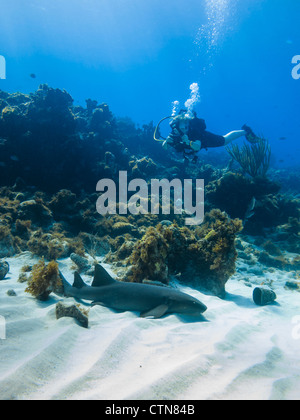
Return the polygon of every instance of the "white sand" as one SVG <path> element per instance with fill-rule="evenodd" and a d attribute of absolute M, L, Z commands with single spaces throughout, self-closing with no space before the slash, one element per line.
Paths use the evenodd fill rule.
<path fill-rule="evenodd" d="M 276 271 L 257 278 L 253 275 L 237 274 L 227 283 L 227 300 L 205 295 L 186 287 L 180 288 L 203 301 L 208 307 L 204 322 L 187 322 L 174 315 L 158 319 L 141 319 L 134 312 L 118 313 L 99 306 L 93 307 L 90 312 L 88 329 L 81 328 L 72 318 L 55 319 L 55 304 L 61 300 L 73 302 L 73 299 L 62 299 L 54 295 L 47 303 L 39 302 L 23 291 L 27 285 L 16 282 L 21 266 L 35 262 L 29 252 L 17 257 L 7 259 L 11 268 L 6 280 L 0 282 L 0 315 L 6 319 L 6 339 L 0 339 L 0 399 L 197 399 L 300 399 L 300 317 L 297 324 L 293 324 L 294 316 L 300 316 L 300 292 L 283 289 L 285 282 L 293 278 L 293 274 Z M 275 280 L 273 285 L 278 297 L 278 304 L 265 307 L 257 307 L 252 300 L 252 288 L 244 284 L 245 279 L 254 285 L 267 280 Z M 60 266 L 69 281 L 72 276 L 69 262 L 63 261 Z M 13 297 L 6 294 L 8 289 L 14 289 L 18 296 Z"/>

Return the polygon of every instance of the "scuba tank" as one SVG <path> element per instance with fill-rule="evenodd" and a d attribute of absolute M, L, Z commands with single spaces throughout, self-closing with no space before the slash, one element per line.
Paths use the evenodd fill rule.
<path fill-rule="evenodd" d="M 190 122 L 189 125 L 190 125 L 188 137 L 192 140 L 199 140 L 203 134 L 206 129 L 206 124 L 204 119 L 199 119 L 196 114 L 196 112 L 193 112 L 193 117 L 189 118 Z M 175 116 L 171 116 L 165 117 L 161 119 L 156 127 L 154 134 L 154 141 L 164 142 L 166 139 L 161 136 L 161 138 L 157 138 L 157 133 L 159 129 L 160 124 L 167 119 L 171 119 L 170 124 L 171 128 L 178 131 L 180 135 L 183 135 L 179 127 L 180 120 L 182 120 L 183 116 L 188 111 L 184 110 L 180 110 L 179 114 Z"/>

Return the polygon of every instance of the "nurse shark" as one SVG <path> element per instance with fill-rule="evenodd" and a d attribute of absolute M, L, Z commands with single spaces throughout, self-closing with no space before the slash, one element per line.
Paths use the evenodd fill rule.
<path fill-rule="evenodd" d="M 198 316 L 206 311 L 207 307 L 197 299 L 189 295 L 172 288 L 140 283 L 131 283 L 114 280 L 110 275 L 99 263 L 95 267 L 95 272 L 94 279 L 91 286 L 88 286 L 82 279 L 78 272 L 75 271 L 73 287 L 68 283 L 61 273 L 60 274 L 63 284 L 65 296 L 80 299 L 92 301 L 93 305 L 101 305 L 115 310 L 139 312 L 141 317 L 146 317 L 159 318 L 167 314 L 171 314 L 175 313 L 196 316 Z"/>

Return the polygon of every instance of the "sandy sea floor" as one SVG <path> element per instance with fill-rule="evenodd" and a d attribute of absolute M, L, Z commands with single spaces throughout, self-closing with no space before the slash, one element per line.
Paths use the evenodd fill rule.
<path fill-rule="evenodd" d="M 159 319 L 141 319 L 133 312 L 117 313 L 98 305 L 89 310 L 89 329 L 82 328 L 71 318 L 55 319 L 55 304 L 60 301 L 74 302 L 72 298 L 63 299 L 53 294 L 48 302 L 40 302 L 24 292 L 27 283 L 17 283 L 21 266 L 38 261 L 29 253 L 25 253 L 9 259 L 10 271 L 5 280 L 0 282 L 0 316 L 2 321 L 0 343 L 0 399 L 105 399 L 109 400 L 116 399 L 197 399 L 300 399 L 300 293 L 283 287 L 287 281 L 293 279 L 294 274 L 276 270 L 259 276 L 250 273 L 244 263 L 239 263 L 237 274 L 226 284 L 227 294 L 226 300 L 206 295 L 187 287 L 179 286 L 181 290 L 196 297 L 207 305 L 208 309 L 202 320 L 193 321 L 172 315 Z M 271 282 L 277 294 L 277 303 L 264 307 L 254 305 L 252 298 L 253 287 L 264 281 Z M 68 280 L 72 279 L 71 260 L 63 260 L 58 264 Z M 17 296 L 7 296 L 8 289 L 13 289 Z M 4 318 L 6 337 L 3 340 Z"/>

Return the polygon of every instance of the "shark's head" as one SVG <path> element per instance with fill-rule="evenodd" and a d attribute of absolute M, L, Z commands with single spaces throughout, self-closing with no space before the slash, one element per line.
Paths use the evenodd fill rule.
<path fill-rule="evenodd" d="M 198 316 L 203 313 L 207 310 L 207 307 L 201 302 L 197 299 L 189 295 L 185 295 L 184 299 L 177 299 L 172 302 L 171 310 L 175 310 L 173 311 L 176 312 L 183 314 L 194 316 Z"/>

